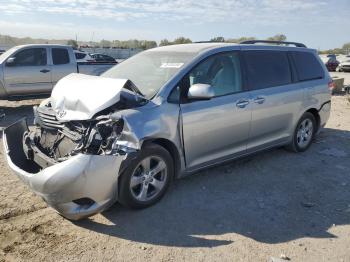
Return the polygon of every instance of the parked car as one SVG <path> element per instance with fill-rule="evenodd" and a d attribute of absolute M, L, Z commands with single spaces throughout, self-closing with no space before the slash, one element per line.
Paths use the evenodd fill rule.
<path fill-rule="evenodd" d="M 328 58 L 332 58 L 336 59 L 336 56 L 338 55 L 334 54 L 328 54 L 327 56 Z"/>
<path fill-rule="evenodd" d="M 335 72 L 337 68 L 338 67 L 340 62 L 334 57 L 330 57 L 326 63 L 325 65 L 326 65 L 328 71 L 333 72 Z"/>
<path fill-rule="evenodd" d="M 350 59 L 348 59 L 346 60 L 341 62 L 338 67 L 337 70 L 337 71 L 342 72 L 350 72 Z"/>
<path fill-rule="evenodd" d="M 75 57 L 77 62 L 79 63 L 84 62 L 82 63 L 87 62 L 95 62 L 95 59 L 92 57 L 87 53 L 82 51 L 74 50 Z"/>
<path fill-rule="evenodd" d="M 295 47 L 288 46 L 256 45 L 250 40 L 250 44 L 198 43 L 168 46 L 151 49 L 135 55 L 109 70 L 100 77 L 72 74 L 60 80 L 53 90 L 51 97 L 34 108 L 36 126 L 29 131 L 24 118 L 6 128 L 3 133 L 4 151 L 10 168 L 37 194 L 61 214 L 70 219 L 78 219 L 103 211 L 117 201 L 130 208 L 145 208 L 159 201 L 167 190 L 172 180 L 224 162 L 270 148 L 284 146 L 295 152 L 302 152 L 308 149 L 316 135 L 326 123 L 330 115 L 331 99 L 330 90 L 334 85 L 326 68 L 319 58 L 316 51 L 297 43 Z"/>
<path fill-rule="evenodd" d="M 117 63 L 116 59 L 113 58 L 113 57 L 106 55 L 97 53 L 93 53 L 89 55 L 97 62 L 109 63 L 113 63 L 115 64 Z"/>
<path fill-rule="evenodd" d="M 2 55 L 5 51 L 6 50 L 0 49 L 0 55 Z"/>
<path fill-rule="evenodd" d="M 99 75 L 114 65 L 109 63 L 101 64 L 78 64 L 73 51 L 72 47 L 63 45 L 22 45 L 10 49 L 0 56 L 0 99 L 8 99 L 17 100 L 29 98 L 44 97 L 48 97 L 54 85 L 63 77 L 71 73 L 82 73 L 92 75 Z"/>

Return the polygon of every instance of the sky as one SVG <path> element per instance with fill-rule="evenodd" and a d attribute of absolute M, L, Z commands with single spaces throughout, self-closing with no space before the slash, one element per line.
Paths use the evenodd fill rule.
<path fill-rule="evenodd" d="M 86 41 L 98 41 L 102 39 L 113 40 L 142 39 L 159 41 L 165 38 L 171 40 L 179 36 L 184 36 L 196 41 L 204 41 L 216 36 L 222 36 L 226 38 L 238 38 L 242 36 L 253 36 L 261 40 L 279 33 L 285 34 L 290 41 L 302 42 L 313 48 L 320 49 L 326 49 L 340 47 L 345 43 L 350 41 L 350 0 L 211 0 L 126 0 L 122 1 L 108 0 L 0 0 L 0 34 L 21 37 L 60 39 L 76 39 Z"/>

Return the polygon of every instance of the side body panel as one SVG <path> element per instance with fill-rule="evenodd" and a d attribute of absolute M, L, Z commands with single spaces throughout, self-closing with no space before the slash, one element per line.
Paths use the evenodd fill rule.
<path fill-rule="evenodd" d="M 46 48 L 47 60 L 47 64 L 39 66 L 8 66 L 7 67 L 5 63 L 3 68 L 5 88 L 9 96 L 16 95 L 28 95 L 45 93 L 49 93 L 52 88 L 51 75 L 51 66 L 49 63 L 50 59 L 48 47 L 39 47 L 42 48 Z M 17 50 L 13 55 L 23 50 L 33 48 L 29 46 Z"/>
<path fill-rule="evenodd" d="M 235 105 L 240 101 L 249 99 L 247 91 L 241 93 L 213 98 L 207 101 L 197 101 L 190 103 L 181 105 L 181 110 L 183 126 L 183 136 L 187 167 L 194 168 L 202 164 L 205 164 L 245 152 L 248 138 L 251 118 L 251 109 L 249 105 L 244 108 L 240 108 Z"/>
<path fill-rule="evenodd" d="M 280 86 L 251 91 L 252 102 L 252 115 L 251 128 L 249 138 L 248 149 L 259 149 L 259 146 L 263 148 L 278 143 L 288 142 L 293 133 L 295 122 L 303 105 L 303 90 L 299 84 L 289 84 L 291 85 Z M 265 100 L 262 104 L 257 102 L 259 98 L 263 98 Z"/>

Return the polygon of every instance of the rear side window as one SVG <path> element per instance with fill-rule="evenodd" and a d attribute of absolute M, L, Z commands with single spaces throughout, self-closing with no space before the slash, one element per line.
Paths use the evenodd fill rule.
<path fill-rule="evenodd" d="M 81 53 L 75 53 L 76 60 L 77 59 L 84 59 L 86 55 L 87 54 Z"/>
<path fill-rule="evenodd" d="M 286 52 L 276 51 L 271 51 L 256 50 L 252 51 L 243 51 L 246 65 L 249 88 L 254 90 L 259 89 L 270 87 L 279 86 L 289 84 L 292 82 L 290 69 L 288 57 Z"/>
<path fill-rule="evenodd" d="M 313 80 L 317 79 L 321 79 L 324 77 L 324 73 L 323 69 L 314 54 L 307 52 L 301 52 L 293 51 L 295 52 L 291 52 L 293 57 L 296 69 L 298 75 L 298 79 L 301 81 Z"/>
<path fill-rule="evenodd" d="M 68 51 L 67 49 L 59 48 L 53 48 L 52 50 L 52 54 L 53 64 L 56 65 L 68 64 L 69 62 L 69 56 Z"/>

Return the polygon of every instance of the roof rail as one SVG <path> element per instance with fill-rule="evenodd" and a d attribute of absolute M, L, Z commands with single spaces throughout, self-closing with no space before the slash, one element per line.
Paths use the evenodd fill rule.
<path fill-rule="evenodd" d="M 265 43 L 270 44 L 287 45 L 295 45 L 297 47 L 302 47 L 306 48 L 306 45 L 301 43 L 293 42 L 280 41 L 266 40 L 249 40 L 245 41 L 239 43 L 241 44 L 248 44 Z"/>

